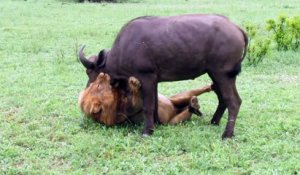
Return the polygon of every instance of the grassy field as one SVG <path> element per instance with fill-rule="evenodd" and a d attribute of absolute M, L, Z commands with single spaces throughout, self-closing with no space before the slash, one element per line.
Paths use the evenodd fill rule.
<path fill-rule="evenodd" d="M 49 0 L 43 1 L 34 0 L 20 1 L 8 1 L 0 1 L 0 174 L 300 174 L 300 52 L 278 52 L 273 50 L 261 64 L 256 67 L 250 67 L 244 62 L 243 71 L 236 82 L 243 102 L 236 126 L 236 137 L 222 142 L 221 137 L 228 117 L 224 116 L 220 126 L 216 127 L 209 124 L 217 104 L 216 96 L 212 93 L 202 95 L 199 99 L 205 114 L 204 118 L 193 117 L 191 121 L 175 126 L 157 126 L 153 136 L 145 139 L 140 138 L 142 126 L 128 126 L 106 127 L 84 118 L 77 106 L 77 98 L 79 93 L 85 86 L 87 79 L 84 68 L 76 59 L 77 48 L 83 43 L 87 45 L 87 54 L 97 53 L 103 48 L 109 48 L 122 25 L 134 17 L 145 15 L 171 15 L 189 13 L 215 13 L 224 14 L 240 25 L 250 22 L 263 26 L 267 18 L 275 18 L 280 14 L 299 15 L 300 7 L 298 0 L 273 1 L 269 0 L 238 1 L 234 0 L 191 0 L 187 1 L 175 0 L 146 0 L 142 3 L 114 4 L 75 4 Z M 210 83 L 209 78 L 205 75 L 195 80 L 176 83 L 163 83 L 158 87 L 161 93 L 169 95 L 191 88 L 198 87 Z"/>

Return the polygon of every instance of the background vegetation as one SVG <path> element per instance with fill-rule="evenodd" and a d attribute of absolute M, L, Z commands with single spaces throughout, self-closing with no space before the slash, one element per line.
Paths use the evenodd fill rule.
<path fill-rule="evenodd" d="M 225 15 L 238 24 L 244 26 L 249 23 L 258 27 L 257 35 L 273 40 L 272 36 L 265 31 L 265 24 L 268 19 L 276 19 L 282 12 L 292 16 L 299 15 L 300 7 L 298 0 L 275 1 L 271 0 L 260 1 L 214 0 L 184 0 L 145 0 L 140 3 L 103 4 L 87 3 L 81 4 L 55 0 L 7 1 L 0 2 L 0 160 L 0 174 L 300 174 L 300 168 L 300 97 L 300 50 L 276 50 L 276 43 L 270 43 L 270 52 L 256 67 L 248 66 L 248 60 L 244 61 L 243 72 L 238 78 L 237 85 L 243 101 L 236 127 L 236 135 L 233 139 L 222 141 L 221 135 L 224 129 L 227 117 L 224 117 L 219 127 L 211 126 L 209 122 L 217 104 L 216 96 L 212 93 L 202 95 L 199 99 L 205 114 L 204 118 L 193 117 L 191 121 L 175 126 L 157 126 L 154 135 L 146 139 L 140 137 L 142 126 L 127 126 L 107 127 L 85 119 L 77 108 L 77 98 L 79 93 L 85 86 L 87 78 L 83 67 L 76 59 L 77 48 L 83 43 L 87 45 L 87 54 L 96 54 L 103 48 L 109 48 L 122 25 L 134 17 L 145 15 L 174 15 L 188 13 L 216 13 Z M 162 94 L 170 95 L 188 89 L 211 83 L 206 75 L 198 79 L 176 83 L 161 83 L 159 89 Z"/>

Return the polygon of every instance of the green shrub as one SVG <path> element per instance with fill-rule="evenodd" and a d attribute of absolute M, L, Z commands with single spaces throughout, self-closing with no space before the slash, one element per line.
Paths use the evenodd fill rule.
<path fill-rule="evenodd" d="M 118 3 L 133 2 L 139 2 L 139 0 L 67 0 L 69 1 L 82 3 L 85 2 L 98 2 L 96 3 L 103 2 L 109 2 Z"/>
<path fill-rule="evenodd" d="M 73 1 L 82 2 L 117 2 L 117 0 L 75 0 Z"/>
<path fill-rule="evenodd" d="M 255 66 L 262 62 L 265 57 L 268 53 L 270 49 L 270 45 L 271 41 L 268 39 L 261 37 L 262 36 L 257 37 L 257 35 L 258 27 L 252 24 L 247 24 L 246 26 L 246 30 L 248 34 L 249 42 L 248 46 L 247 51 L 246 59 L 248 60 L 248 64 L 251 65 Z"/>
<path fill-rule="evenodd" d="M 293 38 L 292 47 L 293 50 L 297 50 L 300 46 L 300 16 L 296 16 L 289 19 L 291 20 L 288 21 L 288 25 L 290 29 L 291 34 Z"/>
<path fill-rule="evenodd" d="M 300 16 L 292 17 L 290 17 L 290 18 L 285 15 L 280 15 L 277 21 L 270 19 L 267 21 L 267 25 L 266 27 L 267 31 L 273 32 L 273 36 L 276 43 L 277 50 L 285 50 L 283 51 L 292 50 L 296 50 L 299 48 L 300 44 Z"/>

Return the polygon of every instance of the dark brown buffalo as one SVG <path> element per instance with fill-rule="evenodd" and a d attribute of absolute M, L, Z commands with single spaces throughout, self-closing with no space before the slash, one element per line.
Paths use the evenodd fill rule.
<path fill-rule="evenodd" d="M 193 79 L 207 72 L 214 84 L 214 89 L 218 97 L 219 103 L 216 111 L 211 121 L 212 124 L 218 125 L 223 114 L 226 108 L 228 108 L 229 114 L 227 125 L 222 137 L 225 138 L 232 137 L 234 133 L 234 127 L 241 103 L 241 101 L 235 85 L 237 75 L 241 69 L 241 63 L 246 53 L 248 39 L 244 31 L 225 17 L 218 15 L 208 15 L 195 14 L 191 15 L 186 15 L 166 17 L 140 17 L 132 20 L 125 25 L 119 33 L 110 51 L 102 50 L 98 55 L 92 57 L 93 61 L 86 59 L 83 52 L 84 46 L 79 50 L 79 57 L 82 63 L 87 69 L 87 73 L 89 77 L 88 85 L 95 80 L 97 76 L 101 71 L 109 74 L 115 82 L 121 82 L 133 76 L 140 80 L 142 85 L 141 89 L 143 100 L 143 107 L 146 117 L 143 134 L 147 135 L 151 134 L 154 128 L 154 120 L 157 119 L 157 86 L 158 82 Z"/>

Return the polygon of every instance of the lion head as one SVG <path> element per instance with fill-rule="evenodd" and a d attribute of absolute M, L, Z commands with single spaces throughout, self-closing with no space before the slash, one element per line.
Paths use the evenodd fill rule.
<path fill-rule="evenodd" d="M 86 116 L 94 119 L 107 125 L 111 125 L 115 124 L 116 117 L 117 113 L 118 93 L 118 91 L 111 86 L 110 83 L 110 77 L 108 74 L 100 73 L 95 81 L 92 83 L 84 90 L 80 93 L 78 101 L 79 106 L 83 112 Z"/>

